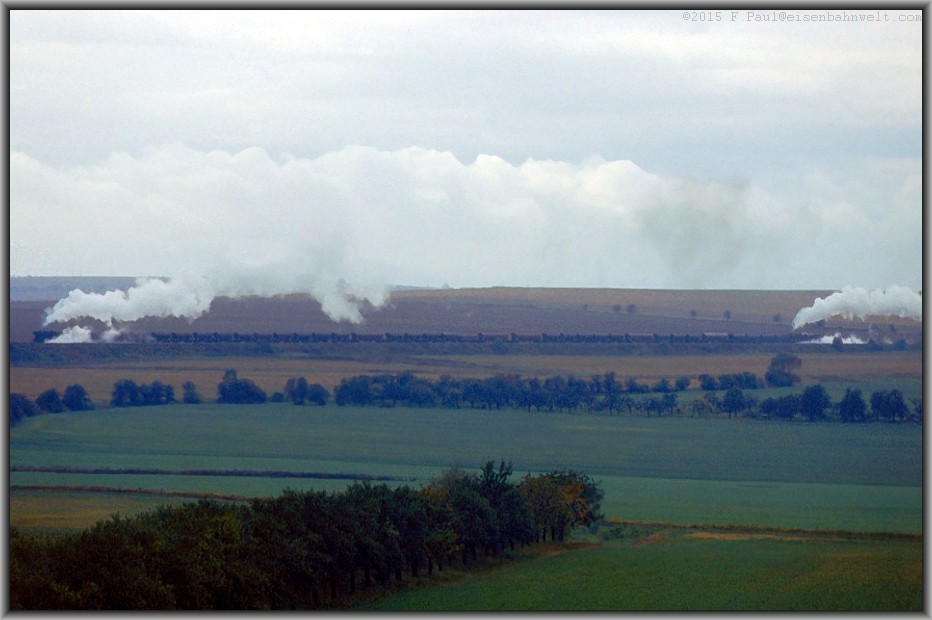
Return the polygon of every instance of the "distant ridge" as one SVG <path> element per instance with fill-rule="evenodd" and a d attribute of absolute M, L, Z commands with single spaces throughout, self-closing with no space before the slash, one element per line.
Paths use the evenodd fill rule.
<path fill-rule="evenodd" d="M 79 289 L 87 293 L 103 293 L 114 290 L 125 290 L 136 285 L 137 277 L 123 276 L 10 276 L 10 302 L 29 301 L 56 301 L 65 297 L 72 290 Z M 388 287 L 390 292 L 442 290 L 442 287 L 434 287 L 411 285 L 396 285 Z"/>
<path fill-rule="evenodd" d="M 137 277 L 102 276 L 10 276 L 10 301 L 56 301 L 66 296 L 74 289 L 80 289 L 88 293 L 102 293 L 112 290 L 124 290 L 135 285 Z"/>

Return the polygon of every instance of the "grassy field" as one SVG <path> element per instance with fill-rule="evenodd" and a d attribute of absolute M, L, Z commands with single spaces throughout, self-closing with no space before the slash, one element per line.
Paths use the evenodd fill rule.
<path fill-rule="evenodd" d="M 22 489 L 12 488 L 9 494 L 10 513 L 17 516 L 10 524 L 24 532 L 53 535 L 82 530 L 99 521 L 108 519 L 112 514 L 131 515 L 151 510 L 163 505 L 171 505 L 193 500 L 190 495 L 177 495 L 57 489 Z"/>
<path fill-rule="evenodd" d="M 370 602 L 370 610 L 635 610 L 923 610 L 922 543 L 911 539 L 923 532 L 923 437 L 920 425 L 806 423 L 678 417 L 659 418 L 427 409 L 299 408 L 292 405 L 222 406 L 209 404 L 42 415 L 9 430 L 10 525 L 28 533 L 53 534 L 83 529 L 114 513 L 129 515 L 199 496 L 277 496 L 284 488 L 341 490 L 355 477 L 391 476 L 390 484 L 419 485 L 455 465 L 474 470 L 490 458 L 512 460 L 516 477 L 566 467 L 592 474 L 605 493 L 601 511 L 614 522 L 575 532 L 569 545 L 538 545 L 516 551 L 514 561 L 492 560 L 469 572 L 450 567 L 414 589 Z M 882 352 L 847 345 L 842 352 L 802 344 L 755 348 L 651 346 L 543 349 L 534 347 L 314 347 L 274 350 L 177 351 L 85 359 L 80 351 L 53 363 L 26 356 L 9 368 L 10 390 L 34 398 L 42 391 L 78 383 L 104 408 L 118 379 L 171 384 L 179 397 L 182 383 L 192 380 L 206 399 L 212 400 L 225 370 L 232 367 L 271 394 L 297 375 L 331 389 L 348 375 L 413 373 L 433 379 L 443 374 L 464 378 L 514 373 L 527 377 L 615 375 L 650 384 L 662 378 L 692 377 L 749 371 L 762 376 L 774 352 L 788 346 L 802 359 L 802 387 L 751 391 L 757 399 L 799 392 L 803 386 L 822 382 L 836 403 L 850 386 L 863 391 L 899 388 L 908 401 L 922 395 L 921 322 L 896 319 L 847 321 L 835 316 L 812 334 L 853 333 L 888 344 Z M 364 308 L 365 324 L 332 323 L 307 296 L 215 301 L 210 313 L 191 323 L 181 319 L 147 319 L 124 327 L 134 332 L 347 333 L 689 334 L 789 335 L 795 313 L 829 291 L 691 291 L 493 288 L 396 292 L 382 309 Z M 37 289 L 10 302 L 11 341 L 30 343 L 48 305 Z M 691 389 L 678 395 L 681 407 L 705 393 Z M 899 352 L 890 345 L 903 337 L 912 349 Z M 288 472 L 305 477 L 272 477 L 261 472 Z"/>
<path fill-rule="evenodd" d="M 678 523 L 729 523 L 869 531 L 921 531 L 922 430 L 914 425 L 795 424 L 721 419 L 599 417 L 580 415 L 421 409 L 319 408 L 267 404 L 258 406 L 174 406 L 47 415 L 30 419 L 10 431 L 10 466 L 174 470 L 255 470 L 391 476 L 415 486 L 455 465 L 474 469 L 488 459 L 511 459 L 517 475 L 565 466 L 586 472 L 601 482 L 606 493 L 604 512 L 611 517 Z M 277 495 L 284 487 L 342 489 L 348 481 L 264 477 L 13 471 L 10 476 L 12 486 L 82 486 L 206 492 L 240 495 Z M 12 498 L 11 525 L 29 523 L 29 505 Z"/>
<path fill-rule="evenodd" d="M 598 545 L 535 551 L 535 557 L 491 569 L 477 575 L 452 575 L 443 583 L 391 595 L 363 607 L 367 610 L 394 611 L 481 610 L 616 611 L 729 611 L 855 611 L 923 610 L 922 545 L 918 542 L 827 539 L 768 534 L 697 532 L 687 533 L 661 529 L 648 534 L 610 538 Z"/>

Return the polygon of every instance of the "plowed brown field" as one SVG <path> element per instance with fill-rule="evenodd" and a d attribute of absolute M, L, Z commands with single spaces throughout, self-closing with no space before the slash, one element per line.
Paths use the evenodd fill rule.
<path fill-rule="evenodd" d="M 715 375 L 748 371 L 763 375 L 772 356 L 768 354 L 720 355 L 605 356 L 539 355 L 513 356 L 413 356 L 405 361 L 391 362 L 351 360 L 249 357 L 163 360 L 156 362 L 126 362 L 99 364 L 89 367 L 64 367 L 60 368 L 17 366 L 10 368 L 10 390 L 33 398 L 51 386 L 61 391 L 69 384 L 78 383 L 84 386 L 96 402 L 108 403 L 115 381 L 129 378 L 141 384 L 157 380 L 173 386 L 179 399 L 183 382 L 193 381 L 204 398 L 216 398 L 216 388 L 227 368 L 235 368 L 240 376 L 252 379 L 269 394 L 281 390 L 289 377 L 304 376 L 310 383 L 319 383 L 332 390 L 343 378 L 358 374 L 398 373 L 406 371 L 434 379 L 445 373 L 458 378 L 486 377 L 500 373 L 516 373 L 527 378 L 571 374 L 582 378 L 614 371 L 620 379 L 634 378 L 645 383 L 652 383 L 661 378 L 674 379 L 685 374 L 694 380 L 702 372 Z M 803 382 L 832 380 L 856 382 L 879 377 L 919 377 L 922 372 L 922 358 L 920 352 L 893 352 L 841 355 L 802 352 L 799 356 L 803 362 L 800 372 Z"/>

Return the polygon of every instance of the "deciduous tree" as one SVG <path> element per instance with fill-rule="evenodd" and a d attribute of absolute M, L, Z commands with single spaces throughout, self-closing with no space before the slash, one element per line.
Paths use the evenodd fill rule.
<path fill-rule="evenodd" d="M 65 410 L 65 406 L 58 391 L 54 389 L 48 389 L 40 394 L 36 400 L 36 405 L 43 411 L 47 413 L 60 413 Z"/>
<path fill-rule="evenodd" d="M 865 420 L 867 412 L 866 404 L 862 395 L 861 390 L 848 388 L 839 405 L 839 416 L 843 422 L 859 422 Z"/>
<path fill-rule="evenodd" d="M 800 406 L 803 415 L 811 421 L 817 421 L 825 418 L 825 411 L 830 408 L 832 404 L 828 394 L 824 387 L 820 383 L 806 387 L 802 394 Z"/>
<path fill-rule="evenodd" d="M 62 400 L 65 406 L 72 411 L 77 411 L 92 410 L 95 408 L 92 400 L 84 387 L 79 384 L 74 384 L 66 387 Z"/>

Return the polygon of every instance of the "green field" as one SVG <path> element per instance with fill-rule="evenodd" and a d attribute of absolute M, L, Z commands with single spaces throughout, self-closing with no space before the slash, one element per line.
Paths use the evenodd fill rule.
<path fill-rule="evenodd" d="M 472 470 L 488 459 L 511 459 L 516 475 L 566 467 L 588 472 L 606 490 L 602 508 L 606 516 L 629 520 L 701 524 L 727 523 L 831 530 L 921 532 L 922 522 L 922 430 L 914 425 L 871 424 L 863 425 L 784 423 L 720 419 L 617 417 L 500 411 L 307 407 L 268 404 L 257 406 L 182 405 L 47 415 L 30 419 L 10 431 L 10 467 L 147 469 L 165 472 L 184 470 L 241 470 L 398 477 L 391 483 L 416 486 L 456 464 Z M 248 496 L 277 495 L 283 488 L 336 490 L 346 486 L 348 480 L 246 476 L 12 471 L 9 480 L 13 486 L 73 486 L 205 492 Z M 29 528 L 38 499 L 25 502 L 27 491 L 11 496 L 11 525 Z M 114 502 L 111 511 L 131 512 L 135 509 Z"/>
<path fill-rule="evenodd" d="M 500 566 L 477 577 L 455 575 L 447 582 L 407 591 L 367 604 L 366 610 L 396 611 L 513 610 L 583 611 L 588 610 L 635 611 L 658 610 L 726 611 L 922 610 L 922 544 L 917 542 L 858 540 L 828 540 L 759 535 L 684 533 L 659 530 L 648 536 L 629 540 L 604 541 L 600 546 L 578 548 Z"/>

